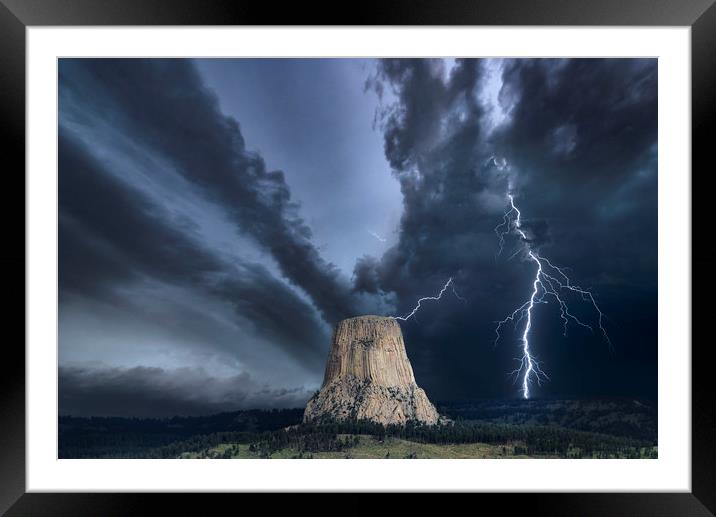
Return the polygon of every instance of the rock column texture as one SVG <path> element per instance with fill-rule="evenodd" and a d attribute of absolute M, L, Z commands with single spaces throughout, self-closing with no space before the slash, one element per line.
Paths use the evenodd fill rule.
<path fill-rule="evenodd" d="M 434 425 L 439 421 L 439 415 L 423 390 L 416 384 L 411 365 L 407 356 L 400 326 L 393 317 L 361 316 L 340 321 L 335 329 L 322 388 L 308 403 L 304 413 L 304 423 L 323 419 L 344 420 L 363 419 L 385 424 L 403 424 L 412 420 Z"/>

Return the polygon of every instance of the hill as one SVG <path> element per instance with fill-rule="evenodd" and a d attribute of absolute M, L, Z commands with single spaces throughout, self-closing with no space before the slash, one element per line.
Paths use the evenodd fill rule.
<path fill-rule="evenodd" d="M 384 425 L 370 421 L 326 421 L 322 423 L 302 423 L 303 409 L 238 411 L 203 417 L 176 417 L 168 419 L 92 418 L 59 417 L 59 458 L 273 458 L 277 457 L 386 458 L 417 457 L 421 458 L 554 457 L 568 458 L 577 457 L 657 457 L 656 405 L 650 402 L 625 399 L 602 399 L 583 401 L 567 400 L 463 401 L 438 404 L 440 413 L 454 420 L 451 424 L 433 426 L 410 421 L 405 425 Z"/>

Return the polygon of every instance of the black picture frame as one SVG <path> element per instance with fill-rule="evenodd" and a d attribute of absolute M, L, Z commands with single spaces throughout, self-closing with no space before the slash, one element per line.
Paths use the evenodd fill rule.
<path fill-rule="evenodd" d="M 692 63 L 692 169 L 705 176 L 716 132 L 716 10 L 713 0 L 493 0 L 395 0 L 384 4 L 371 0 L 358 4 L 286 3 L 278 7 L 266 2 L 211 0 L 0 0 L 0 138 L 4 167 L 6 221 L 16 222 L 19 210 L 24 210 L 25 124 L 25 28 L 32 26 L 136 25 L 430 25 L 691 26 Z M 524 509 L 532 514 L 567 515 L 712 515 L 716 510 L 716 405 L 711 398 L 711 339 L 692 341 L 692 489 L 691 493 L 547 494 L 481 494 L 467 504 L 509 505 L 509 514 Z M 0 511 L 12 515 L 125 515 L 151 512 L 155 502 L 161 505 L 162 513 L 194 513 L 194 508 L 211 509 L 208 494 L 195 497 L 141 494 L 42 494 L 25 492 L 25 354 L 19 340 L 6 338 L 0 378 Z M 25 229 L 10 223 L 4 233 L 17 232 L 12 247 L 8 242 L 3 258 L 7 270 L 20 270 L 25 264 Z M 6 321 L 18 326 L 25 312 L 24 280 L 21 294 L 18 286 Z M 246 495 L 211 495 L 233 505 L 240 496 L 244 510 L 251 507 Z M 709 321 L 706 312 L 712 305 L 692 303 L 698 321 Z M 693 226 L 703 229 L 709 219 L 698 213 L 692 216 Z M 692 272 L 703 273 L 708 262 L 692 260 Z M 704 291 L 713 283 L 708 277 L 698 282 Z M 694 196 L 691 207 L 710 206 L 708 199 L 699 204 Z M 371 507 L 363 501 L 342 508 Z M 691 190 L 698 196 L 705 196 L 709 189 Z M 7 277 L 20 283 L 20 274 L 13 273 Z M 18 200 L 24 207 L 14 206 L 6 200 Z M 411 501 L 421 505 L 422 497 L 413 496 Z"/>

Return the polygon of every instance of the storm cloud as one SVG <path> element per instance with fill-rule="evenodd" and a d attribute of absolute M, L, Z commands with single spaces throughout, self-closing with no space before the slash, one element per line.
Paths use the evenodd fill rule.
<path fill-rule="evenodd" d="M 236 223 L 240 231 L 247 233 L 272 255 L 286 278 L 306 292 L 328 321 L 333 322 L 356 313 L 347 284 L 342 282 L 335 267 L 324 261 L 311 241 L 311 231 L 298 214 L 298 205 L 293 202 L 282 171 L 268 171 L 261 156 L 247 151 L 238 123 L 220 112 L 216 96 L 205 87 L 192 63 L 186 60 L 84 59 L 64 62 L 60 69 L 60 77 L 66 97 L 62 98 L 69 110 L 80 102 L 83 110 L 94 108 L 104 119 L 169 162 L 174 170 L 225 211 Z"/>
<path fill-rule="evenodd" d="M 574 332 L 567 340 L 558 333 L 559 318 L 549 314 L 550 307 L 541 308 L 535 343 L 550 343 L 538 352 L 557 379 L 540 391 L 544 394 L 613 394 L 624 390 L 648 396 L 655 395 L 656 317 L 656 60 L 577 59 L 573 60 L 519 59 L 511 60 L 456 60 L 449 70 L 444 60 L 383 60 L 368 83 L 382 98 L 390 90 L 395 98 L 379 113 L 386 157 L 401 185 L 404 206 L 398 242 L 381 257 L 365 257 L 356 266 L 353 277 L 356 290 L 395 292 L 403 310 L 451 276 L 470 302 L 469 308 L 454 304 L 437 308 L 418 322 L 403 325 L 415 355 L 414 366 L 430 391 L 446 397 L 504 396 L 514 389 L 503 374 L 512 370 L 517 335 L 508 335 L 493 349 L 494 324 L 526 300 L 531 270 L 516 242 L 507 242 L 505 253 L 496 259 L 498 244 L 494 231 L 507 207 L 506 192 L 511 191 L 518 201 L 530 245 L 542 251 L 594 291 L 609 316 L 608 325 L 620 345 L 613 355 L 595 337 Z M 558 378 L 565 371 L 586 375 L 580 383 L 568 372 L 568 383 Z M 603 370 L 619 377 L 618 381 L 602 382 Z"/>
<path fill-rule="evenodd" d="M 539 389 L 538 396 L 656 396 L 657 224 L 657 60 L 649 59 L 443 59 L 322 60 L 61 59 L 59 66 L 59 165 L 60 409 L 63 414 L 162 416 L 209 413 L 240 408 L 300 406 L 321 380 L 332 325 L 342 318 L 367 313 L 391 315 L 408 313 L 419 297 L 434 295 L 450 276 L 463 301 L 452 296 L 425 305 L 413 320 L 401 323 L 417 381 L 434 400 L 515 396 L 510 376 L 517 350 L 517 333 L 508 330 L 495 346 L 495 323 L 524 302 L 534 270 L 514 239 L 508 239 L 500 256 L 495 229 L 506 211 L 508 190 L 516 197 L 530 245 L 567 270 L 594 294 L 604 312 L 614 351 L 585 329 L 571 329 L 565 339 L 555 304 L 541 304 L 534 329 L 535 351 L 552 380 Z M 594 316 L 578 303 L 575 310 L 586 321 Z M 300 205 L 296 190 L 310 203 Z"/>
<path fill-rule="evenodd" d="M 132 285 L 154 281 L 174 286 L 184 285 L 217 297 L 236 309 L 239 316 L 249 321 L 300 362 L 315 367 L 321 363 L 326 336 L 324 328 L 311 305 L 259 264 L 228 259 L 202 246 L 195 227 L 187 220 L 174 221 L 142 193 L 103 171 L 100 163 L 88 154 L 81 144 L 69 140 L 61 129 L 60 138 L 59 167 L 64 175 L 59 190 L 59 272 L 61 296 L 85 296 L 116 305 L 127 304 L 125 289 Z"/>
<path fill-rule="evenodd" d="M 277 389 L 257 382 L 246 372 L 225 378 L 213 377 L 201 368 L 183 368 L 171 370 L 145 367 L 121 368 L 94 368 L 60 367 L 59 372 L 59 386 L 61 414 L 75 416 L 124 416 L 154 418 L 179 416 L 207 415 L 240 409 L 267 408 L 288 408 L 299 407 L 307 401 L 311 394 L 305 388 Z"/>

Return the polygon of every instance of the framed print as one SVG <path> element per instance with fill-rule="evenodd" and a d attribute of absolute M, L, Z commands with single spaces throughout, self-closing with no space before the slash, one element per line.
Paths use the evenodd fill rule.
<path fill-rule="evenodd" d="M 716 9 L 709 1 L 590 5 L 586 2 L 450 2 L 367 6 L 353 19 L 332 18 L 306 6 L 277 14 L 250 4 L 179 2 L 2 2 L 2 102 L 6 155 L 16 157 L 17 187 L 25 192 L 25 346 L 11 348 L 3 392 L 2 507 L 10 515 L 131 513 L 150 497 L 140 492 L 420 492 L 521 493 L 511 504 L 553 515 L 710 515 L 714 510 L 714 406 L 708 398 L 708 342 L 691 338 L 692 224 L 710 219 L 692 215 L 692 181 L 694 168 L 704 168 L 712 130 Z"/>

